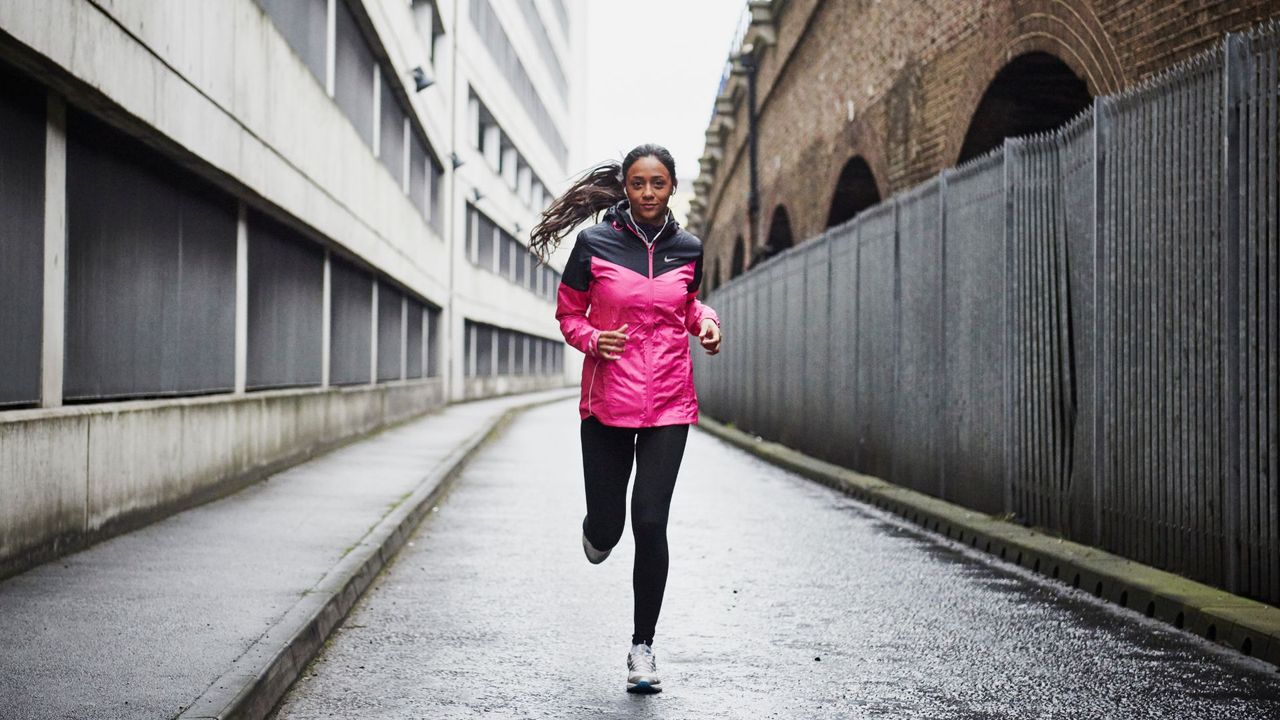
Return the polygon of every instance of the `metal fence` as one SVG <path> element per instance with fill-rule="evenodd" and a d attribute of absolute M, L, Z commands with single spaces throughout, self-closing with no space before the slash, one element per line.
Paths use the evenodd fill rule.
<path fill-rule="evenodd" d="M 1053 133 L 1022 139 L 891 199 L 725 284 L 707 300 L 721 312 L 729 340 L 725 357 L 695 355 L 704 408 L 709 415 L 869 474 L 986 512 L 1015 514 L 1019 521 L 1275 604 L 1280 603 L 1277 359 L 1280 355 L 1278 137 L 1280 28 L 1275 25 L 1228 38 L 1217 48 L 1116 97 L 1098 98 L 1090 111 Z"/>

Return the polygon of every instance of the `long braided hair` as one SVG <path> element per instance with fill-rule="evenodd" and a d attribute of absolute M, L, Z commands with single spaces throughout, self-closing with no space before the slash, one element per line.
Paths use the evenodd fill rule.
<path fill-rule="evenodd" d="M 632 149 L 621 162 L 611 161 L 592 168 L 580 178 L 542 213 L 540 222 L 530 232 L 530 250 L 545 264 L 566 234 L 583 221 L 626 198 L 623 182 L 631 166 L 640 158 L 653 157 L 663 164 L 670 174 L 674 187 L 676 175 L 674 158 L 666 148 L 655 144 L 643 144 Z"/>

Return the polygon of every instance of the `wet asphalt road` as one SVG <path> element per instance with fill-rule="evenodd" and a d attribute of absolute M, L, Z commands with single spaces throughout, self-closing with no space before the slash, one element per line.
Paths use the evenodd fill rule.
<path fill-rule="evenodd" d="M 527 412 L 473 460 L 452 493 L 381 577 L 278 708 L 277 718 L 1175 718 L 1280 718 L 1280 676 L 1274 668 L 950 543 L 746 455 L 702 433 L 692 433 L 671 510 L 671 576 L 654 646 L 666 692 L 651 697 L 625 694 L 625 656 L 631 629 L 630 533 L 602 566 L 590 566 L 581 554 L 580 525 L 584 508 L 575 404 L 571 400 Z"/>

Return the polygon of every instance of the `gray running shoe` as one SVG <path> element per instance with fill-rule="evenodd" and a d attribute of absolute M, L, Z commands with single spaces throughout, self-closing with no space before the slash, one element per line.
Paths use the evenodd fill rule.
<path fill-rule="evenodd" d="M 661 681 L 657 673 L 655 656 L 650 646 L 646 644 L 635 644 L 630 649 L 627 661 L 629 673 L 627 683 L 627 692 L 636 693 L 657 693 L 662 691 Z"/>
<path fill-rule="evenodd" d="M 590 542 L 587 537 L 585 530 L 586 526 L 586 519 L 584 516 L 582 542 L 585 555 L 591 564 L 599 564 L 605 560 L 609 555 L 612 548 L 601 551 L 596 549 Z"/>

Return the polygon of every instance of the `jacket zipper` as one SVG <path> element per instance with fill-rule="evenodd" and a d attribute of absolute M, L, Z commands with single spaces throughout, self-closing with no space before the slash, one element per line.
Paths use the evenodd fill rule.
<path fill-rule="evenodd" d="M 645 405 L 643 422 L 648 423 L 652 414 L 653 376 L 653 363 L 652 351 L 654 344 L 652 336 L 646 348 L 647 356 L 647 385 L 648 391 L 645 395 Z M 648 267 L 650 298 L 650 315 L 652 318 L 653 308 L 655 301 L 653 263 L 654 251 L 658 237 L 662 231 L 660 231 L 652 243 L 648 244 Z"/>
<path fill-rule="evenodd" d="M 650 316 L 655 302 L 653 262 L 655 246 L 671 219 L 671 215 L 669 211 L 663 224 L 653 240 L 649 241 L 641 231 L 624 221 L 624 225 L 646 244 L 648 253 L 648 274 L 650 297 Z M 653 363 L 652 350 L 653 344 L 652 339 L 646 350 L 647 387 L 651 390 L 645 397 L 645 405 L 641 422 L 648 422 L 652 411 Z M 588 410 L 590 414 L 591 399 L 589 387 L 588 400 Z M 593 370 L 592 386 L 594 382 L 594 368 Z"/>

